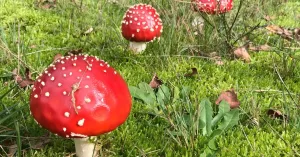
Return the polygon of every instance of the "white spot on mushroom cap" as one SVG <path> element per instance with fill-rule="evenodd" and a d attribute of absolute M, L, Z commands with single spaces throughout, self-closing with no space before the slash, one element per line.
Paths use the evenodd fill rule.
<path fill-rule="evenodd" d="M 63 95 L 66 95 L 68 93 L 65 91 L 63 91 Z"/>
<path fill-rule="evenodd" d="M 70 113 L 69 112 L 65 112 L 64 115 L 65 117 L 69 117 L 70 115 Z"/>
<path fill-rule="evenodd" d="M 50 95 L 49 91 L 48 93 L 47 91 L 45 94 L 46 97 L 49 97 Z"/>
<path fill-rule="evenodd" d="M 79 120 L 77 124 L 79 125 L 77 126 L 83 126 L 84 124 L 85 119 L 84 118 L 80 120 Z"/>
<path fill-rule="evenodd" d="M 52 76 L 50 80 L 53 81 L 55 80 L 54 76 Z"/>
<path fill-rule="evenodd" d="M 77 106 L 76 108 L 80 110 L 81 108 L 81 106 Z"/>
<path fill-rule="evenodd" d="M 64 127 L 63 130 L 65 133 L 67 129 Z"/>
<path fill-rule="evenodd" d="M 38 98 L 38 95 L 36 94 L 35 93 L 34 98 Z"/>
<path fill-rule="evenodd" d="M 58 87 L 62 86 L 62 83 L 58 83 Z"/>
<path fill-rule="evenodd" d="M 92 102 L 91 101 L 91 99 L 89 98 L 85 98 L 85 102 L 88 103 Z"/>

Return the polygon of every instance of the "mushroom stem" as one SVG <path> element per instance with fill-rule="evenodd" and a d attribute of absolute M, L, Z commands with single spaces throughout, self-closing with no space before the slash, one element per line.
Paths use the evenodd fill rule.
<path fill-rule="evenodd" d="M 73 139 L 75 143 L 75 145 L 76 153 L 77 157 L 92 157 L 96 156 L 96 153 L 94 153 L 95 145 L 95 143 L 90 141 L 89 139 L 91 138 L 87 137 L 85 138 L 75 138 Z"/>
<path fill-rule="evenodd" d="M 129 45 L 129 48 L 135 52 L 137 54 L 138 54 L 146 49 L 146 42 L 133 42 L 131 41 Z"/>
<path fill-rule="evenodd" d="M 203 18 L 201 17 L 203 16 L 198 16 L 200 15 L 196 16 L 192 23 L 192 26 L 197 29 L 198 29 L 198 31 L 202 33 L 203 31 L 204 24 L 205 22 Z"/>

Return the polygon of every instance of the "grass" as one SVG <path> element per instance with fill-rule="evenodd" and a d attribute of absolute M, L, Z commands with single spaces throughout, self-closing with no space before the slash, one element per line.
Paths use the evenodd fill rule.
<path fill-rule="evenodd" d="M 29 67 L 34 78 L 49 64 L 57 53 L 63 53 L 73 49 L 83 49 L 85 53 L 97 56 L 107 61 L 120 72 L 129 85 L 134 86 L 141 82 L 149 82 L 155 72 L 170 88 L 187 86 L 191 88 L 191 102 L 196 105 L 204 98 L 209 98 L 213 103 L 222 91 L 233 88 L 237 91 L 238 97 L 241 102 L 241 112 L 239 125 L 228 131 L 217 140 L 218 150 L 216 156 L 297 156 L 300 152 L 300 142 L 299 95 L 300 91 L 299 82 L 300 75 L 299 64 L 299 44 L 285 41 L 276 35 L 269 34 L 262 28 L 257 29 L 247 36 L 249 40 L 258 45 L 267 43 L 274 48 L 271 52 L 251 52 L 252 61 L 247 64 L 239 60 L 231 60 L 223 43 L 225 38 L 224 32 L 207 28 L 207 34 L 196 36 L 190 22 L 197 15 L 190 10 L 189 4 L 179 1 L 153 1 L 149 2 L 160 12 L 164 25 L 164 31 L 160 41 L 149 43 L 145 52 L 141 55 L 133 55 L 127 48 L 128 42 L 123 39 L 120 32 L 120 25 L 123 14 L 131 4 L 149 1 L 123 0 L 115 2 L 85 0 L 80 8 L 80 0 L 75 3 L 65 0 L 59 1 L 56 7 L 51 9 L 44 9 L 37 7 L 35 0 L 0 0 L 0 33 L 2 41 L 0 52 L 0 155 L 5 156 L 9 146 L 17 146 L 17 155 L 22 156 L 50 157 L 67 156 L 75 152 L 72 141 L 51 135 L 50 142 L 40 149 L 33 149 L 33 139 L 45 135 L 47 131 L 37 126 L 29 112 L 29 88 L 24 89 L 18 88 L 11 77 L 13 69 L 20 67 L 20 73 L 24 76 L 25 67 Z M 181 147 L 170 137 L 166 131 L 169 127 L 168 123 L 158 117 L 154 117 L 148 114 L 146 105 L 134 99 L 132 112 L 126 123 L 111 133 L 100 136 L 99 144 L 102 156 L 199 156 L 200 152 L 193 151 L 188 147 Z M 254 2 L 246 0 L 230 36 L 230 40 L 234 41 L 257 24 L 271 24 L 294 28 L 299 28 L 300 3 L 295 0 L 287 2 L 273 1 L 265 2 L 259 8 L 261 1 Z M 276 108 L 289 116 L 288 122 L 269 118 L 266 114 L 268 108 Z M 214 51 L 224 57 L 224 66 L 218 66 L 212 61 L 197 55 L 204 53 L 209 53 Z M 199 70 L 196 76 L 189 79 L 183 76 L 191 67 L 195 67 Z M 239 1 L 236 1 L 233 12 L 225 15 L 229 23 L 233 21 Z M 265 15 L 275 16 L 274 20 L 267 22 L 261 18 Z M 91 27 L 95 30 L 88 35 L 81 35 Z M 240 46 L 245 43 L 242 39 L 232 46 Z M 200 151 L 202 137 L 199 137 L 197 145 Z M 216 17 L 208 16 L 209 20 L 218 21 Z M 254 121 L 258 121 L 260 125 L 255 125 Z M 285 47 L 297 48 L 293 50 Z"/>

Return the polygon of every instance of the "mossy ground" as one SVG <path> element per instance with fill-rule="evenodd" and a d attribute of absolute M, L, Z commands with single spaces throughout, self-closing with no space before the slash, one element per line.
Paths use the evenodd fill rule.
<path fill-rule="evenodd" d="M 81 7 L 79 0 L 76 4 L 70 1 L 64 0 L 58 2 L 55 8 L 43 9 L 37 6 L 35 0 L 0 0 L 0 34 L 4 43 L 10 50 L 0 48 L 0 94 L 1 98 L 0 115 L 0 143 L 6 150 L 5 143 L 21 140 L 21 148 L 26 156 L 50 157 L 65 156 L 74 152 L 73 142 L 53 135 L 50 142 L 40 150 L 31 149 L 28 143 L 31 137 L 38 137 L 45 134 L 46 130 L 38 127 L 29 113 L 28 97 L 29 89 L 20 89 L 11 78 L 11 73 L 15 68 L 20 67 L 20 73 L 24 74 L 25 67 L 29 67 L 33 76 L 37 76 L 46 67 L 50 64 L 57 53 L 64 53 L 73 49 L 83 49 L 84 53 L 97 56 L 107 61 L 120 72 L 129 85 L 135 86 L 140 82 L 149 82 L 155 72 L 169 87 L 176 87 L 188 86 L 192 88 L 192 93 L 191 97 L 194 103 L 199 103 L 202 98 L 209 98 L 213 103 L 222 91 L 232 88 L 235 89 L 241 102 L 241 117 L 240 124 L 220 137 L 217 142 L 219 147 L 217 156 L 294 156 L 300 153 L 300 127 L 299 110 L 300 90 L 299 81 L 300 77 L 299 48 L 290 43 L 297 50 L 287 50 L 282 48 L 284 41 L 276 35 L 268 34 L 262 29 L 255 30 L 249 37 L 257 45 L 267 43 L 276 48 L 271 52 L 251 52 L 251 63 L 246 63 L 228 58 L 216 41 L 223 40 L 222 36 L 208 36 L 206 45 L 202 42 L 204 37 L 196 36 L 192 30 L 190 23 L 195 15 L 190 9 L 190 4 L 179 1 L 167 0 L 149 2 L 159 11 L 164 22 L 164 31 L 159 42 L 149 43 L 145 52 L 140 55 L 133 55 L 127 48 L 128 42 L 121 37 L 120 26 L 121 20 L 124 13 L 130 5 L 149 1 L 125 0 L 120 0 L 115 3 L 102 0 L 98 1 L 84 0 Z M 116 130 L 100 137 L 103 156 L 192 156 L 190 148 L 179 147 L 166 133 L 167 125 L 165 121 L 146 114 L 145 104 L 135 100 L 133 104 L 133 110 L 127 122 Z M 300 27 L 300 2 L 292 1 L 285 3 L 274 1 L 267 2 L 263 7 L 258 7 L 261 2 L 253 3 L 247 0 L 244 5 L 236 24 L 234 38 L 250 26 L 255 26 L 258 22 L 293 28 Z M 223 66 L 218 66 L 212 61 L 195 55 L 199 50 L 208 52 L 216 51 L 225 58 Z M 290 117 L 288 123 L 268 118 L 265 111 L 270 108 L 277 108 Z M 198 74 L 190 79 L 182 76 L 192 67 L 198 68 Z M 275 16 L 274 20 L 268 23 L 261 18 L 265 15 Z M 239 2 L 237 0 L 235 9 L 226 17 L 233 20 Z M 93 31 L 87 35 L 82 34 L 91 27 Z M 259 122 L 259 126 L 252 123 L 254 118 Z M 0 150 L 0 154 L 5 155 L 4 151 Z M 18 31 L 20 27 L 20 36 Z"/>

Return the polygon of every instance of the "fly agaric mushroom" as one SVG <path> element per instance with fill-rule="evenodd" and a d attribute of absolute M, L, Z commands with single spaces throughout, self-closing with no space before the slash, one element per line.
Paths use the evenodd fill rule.
<path fill-rule="evenodd" d="M 192 0 L 193 8 L 196 11 L 198 11 L 209 14 L 219 14 L 229 12 L 233 7 L 233 0 Z"/>
<path fill-rule="evenodd" d="M 200 12 L 208 14 L 219 14 L 229 12 L 233 7 L 233 0 L 192 0 L 192 9 L 196 12 Z M 196 26 L 200 28 L 200 32 L 201 32 L 204 25 L 204 19 L 200 16 L 198 16 L 193 20 L 192 25 L 193 27 L 197 27 Z"/>
<path fill-rule="evenodd" d="M 159 15 L 156 11 L 157 10 L 150 5 L 144 4 L 138 4 L 129 8 L 126 12 L 123 18 L 121 28 L 123 37 L 128 40 L 130 41 L 130 43 L 129 48 L 134 51 L 134 52 L 139 53 L 145 50 L 146 48 L 146 44 L 147 42 L 155 40 L 156 38 L 160 39 L 159 38 L 163 30 L 162 22 Z"/>
<path fill-rule="evenodd" d="M 77 157 L 92 157 L 95 144 L 90 142 L 89 137 L 98 135 L 109 132 L 115 129 L 125 121 L 129 115 L 131 108 L 131 96 L 127 84 L 123 79 L 110 65 L 96 57 L 79 54 L 59 58 L 44 71 L 36 80 L 32 89 L 30 97 L 30 109 L 33 116 L 37 123 L 51 132 L 60 136 L 67 138 L 72 138 L 75 142 Z"/>

